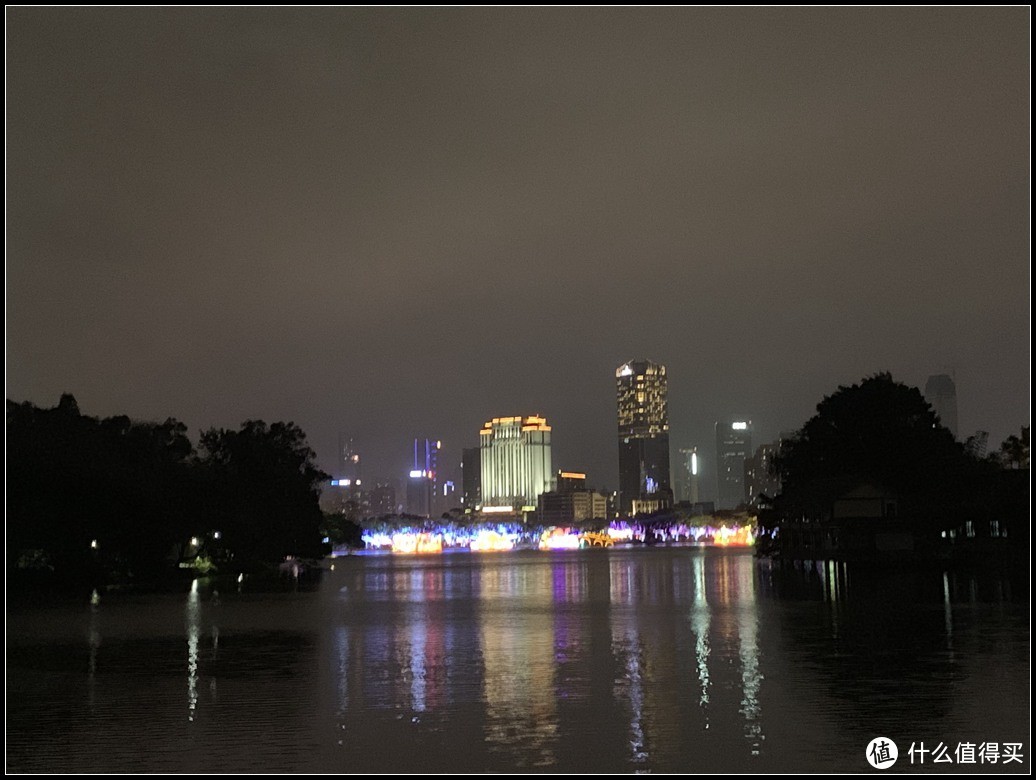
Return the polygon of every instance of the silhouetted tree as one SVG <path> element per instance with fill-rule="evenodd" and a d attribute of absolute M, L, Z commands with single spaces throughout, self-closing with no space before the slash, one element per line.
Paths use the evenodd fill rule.
<path fill-rule="evenodd" d="M 8 568 L 23 568 L 27 560 L 67 579 L 144 576 L 158 572 L 172 543 L 182 534 L 185 521 L 183 499 L 191 448 L 184 425 L 170 418 L 163 424 L 135 423 L 123 416 L 101 420 L 81 414 L 74 397 L 65 393 L 55 409 L 40 409 L 29 403 L 7 403 L 7 488 Z"/>
<path fill-rule="evenodd" d="M 1014 469 L 1028 469 L 1030 465 L 1030 459 L 1029 426 L 1021 427 L 1021 436 L 1010 435 L 1002 444 L 998 456 L 999 461 L 1003 468 Z"/>
<path fill-rule="evenodd" d="M 199 445 L 198 463 L 206 469 L 205 493 L 211 499 L 204 513 L 211 528 L 220 530 L 226 548 L 242 563 L 274 562 L 286 555 L 315 556 L 322 553 L 320 529 L 323 518 L 319 505 L 319 486 L 330 477 L 316 468 L 314 452 L 308 447 L 304 432 L 293 423 L 267 423 L 253 420 L 243 423 L 238 431 L 211 429 L 202 433 Z"/>
<path fill-rule="evenodd" d="M 889 373 L 880 373 L 850 387 L 843 387 L 817 404 L 817 412 L 792 439 L 784 443 L 774 459 L 774 469 L 783 487 L 767 517 L 811 517 L 819 519 L 829 512 L 834 500 L 861 482 L 869 482 L 894 492 L 899 498 L 900 512 L 917 522 L 936 525 L 974 509 L 988 494 L 988 472 L 978 460 L 968 457 L 949 431 L 943 427 L 919 390 L 894 381 Z"/>

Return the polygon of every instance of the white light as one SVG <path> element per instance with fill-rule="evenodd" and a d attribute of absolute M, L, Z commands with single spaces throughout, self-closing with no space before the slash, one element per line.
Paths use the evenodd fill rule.
<path fill-rule="evenodd" d="M 91 549 L 97 549 L 99 545 L 98 546 L 98 541 L 95 539 L 91 541 L 90 545 Z"/>
<path fill-rule="evenodd" d="M 355 485 L 359 486 L 360 484 L 361 486 L 361 480 L 357 479 L 355 481 Z"/>
<path fill-rule="evenodd" d="M 747 430 L 747 422 L 733 422 L 732 425 L 732 429 L 737 430 Z"/>
<path fill-rule="evenodd" d="M 213 534 L 213 538 L 217 540 L 221 539 L 221 532 L 217 531 L 216 530 Z"/>
<path fill-rule="evenodd" d="M 620 372 L 620 376 L 629 376 L 633 374 L 632 368 L 627 364 L 621 368 Z"/>
<path fill-rule="evenodd" d="M 696 453 L 692 453 L 691 458 L 691 471 L 692 475 L 697 475 L 698 471 L 698 461 Z"/>
<path fill-rule="evenodd" d="M 194 546 L 198 546 L 199 542 L 198 537 L 192 537 L 190 541 L 191 545 Z"/>
<path fill-rule="evenodd" d="M 513 506 L 483 506 L 481 511 L 485 513 L 508 513 L 513 511 Z"/>
<path fill-rule="evenodd" d="M 425 476 L 425 471 L 421 470 L 411 470 L 409 473 L 410 478 L 419 478 Z"/>

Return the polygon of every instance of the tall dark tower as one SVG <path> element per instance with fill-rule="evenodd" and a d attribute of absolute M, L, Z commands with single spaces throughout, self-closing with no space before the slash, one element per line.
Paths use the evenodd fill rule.
<path fill-rule="evenodd" d="M 748 501 L 750 497 L 746 494 L 745 461 L 752 457 L 752 422 L 746 418 L 734 418 L 716 423 L 717 509 L 734 509 L 739 505 Z"/>
<path fill-rule="evenodd" d="M 942 425 L 949 430 L 957 438 L 957 402 L 955 384 L 953 380 L 949 375 L 942 374 L 929 376 L 925 387 L 924 396 L 940 419 Z"/>
<path fill-rule="evenodd" d="M 673 497 L 670 473 L 666 367 L 645 360 L 628 362 L 616 369 L 619 459 L 619 512 L 628 516 L 671 506 Z"/>

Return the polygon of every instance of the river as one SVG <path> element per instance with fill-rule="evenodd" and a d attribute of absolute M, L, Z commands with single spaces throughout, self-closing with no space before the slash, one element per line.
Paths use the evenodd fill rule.
<path fill-rule="evenodd" d="M 998 576 L 922 571 L 867 575 L 830 562 L 784 570 L 736 549 L 673 547 L 410 556 L 358 555 L 339 558 L 314 589 L 270 593 L 252 592 L 247 582 L 220 590 L 200 579 L 185 594 L 104 594 L 99 604 L 65 602 L 8 609 L 7 770 L 15 772 L 642 772 L 870 772 L 866 757 L 870 740 L 881 736 L 899 747 L 894 770 L 1030 772 L 1029 609 Z"/>

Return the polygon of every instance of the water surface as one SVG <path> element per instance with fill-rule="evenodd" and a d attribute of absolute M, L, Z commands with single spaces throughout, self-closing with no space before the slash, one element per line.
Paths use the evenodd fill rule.
<path fill-rule="evenodd" d="M 829 562 L 783 571 L 739 551 L 692 547 L 439 555 L 430 557 L 354 556 L 339 559 L 314 592 L 251 593 L 246 585 L 219 592 L 202 580 L 184 594 L 105 596 L 101 602 L 14 609 L 8 613 L 7 767 L 9 771 L 476 772 L 487 771 L 660 772 L 869 771 L 864 748 L 875 735 L 892 738 L 902 751 L 895 770 L 910 770 L 910 743 L 945 744 L 951 756 L 960 743 L 1021 743 L 1022 764 L 925 764 L 925 770 L 1029 771 L 1029 654 L 1027 605 L 1012 601 L 1007 583 L 997 577 L 921 572 L 868 577 Z"/>

